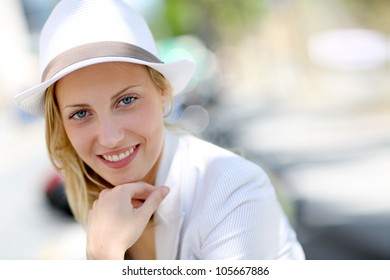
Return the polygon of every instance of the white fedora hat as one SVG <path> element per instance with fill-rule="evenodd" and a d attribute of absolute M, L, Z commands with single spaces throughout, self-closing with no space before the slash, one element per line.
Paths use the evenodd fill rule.
<path fill-rule="evenodd" d="M 39 60 L 41 76 L 41 83 L 15 96 L 16 105 L 23 110 L 33 115 L 44 116 L 44 102 L 46 89 L 66 75 L 80 68 L 99 63 L 108 62 L 129 62 L 148 66 L 160 72 L 171 84 L 174 95 L 183 90 L 191 79 L 195 71 L 195 63 L 185 60 L 168 63 L 161 62 L 159 56 L 153 36 L 143 17 L 139 14 L 123 0 L 62 0 L 56 6 L 43 27 L 40 39 Z"/>

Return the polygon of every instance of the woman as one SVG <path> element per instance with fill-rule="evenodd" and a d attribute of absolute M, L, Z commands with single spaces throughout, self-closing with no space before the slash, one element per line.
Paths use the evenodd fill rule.
<path fill-rule="evenodd" d="M 152 35 L 144 19 L 122 0 L 63 0 L 56 6 L 42 30 L 40 45 L 42 83 L 16 96 L 16 103 L 28 113 L 45 116 L 47 145 L 52 162 L 64 177 L 68 200 L 75 217 L 87 227 L 87 259 L 303 259 L 304 254 L 295 234 L 277 201 L 272 185 L 262 169 L 237 155 L 187 134 L 173 131 L 164 126 L 164 117 L 169 113 L 174 95 L 183 90 L 194 74 L 194 65 L 188 61 L 165 63 L 160 61 Z"/>

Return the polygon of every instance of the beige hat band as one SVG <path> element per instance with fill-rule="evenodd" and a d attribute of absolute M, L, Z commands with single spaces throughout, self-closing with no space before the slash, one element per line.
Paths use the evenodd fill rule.
<path fill-rule="evenodd" d="M 63 69 L 71 65 L 85 60 L 102 57 L 126 57 L 152 63 L 162 63 L 159 58 L 144 49 L 132 44 L 112 41 L 108 41 L 104 42 L 96 42 L 83 45 L 72 48 L 60 54 L 50 61 L 50 62 L 46 67 L 42 75 L 42 82 L 47 80 Z"/>

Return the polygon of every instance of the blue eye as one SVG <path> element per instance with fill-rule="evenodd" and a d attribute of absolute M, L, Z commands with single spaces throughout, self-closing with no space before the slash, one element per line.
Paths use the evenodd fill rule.
<path fill-rule="evenodd" d="M 126 106 L 132 104 L 136 99 L 136 97 L 131 96 L 127 96 L 119 100 L 118 105 L 121 106 Z"/>
<path fill-rule="evenodd" d="M 88 114 L 87 111 L 83 110 L 80 110 L 72 114 L 71 115 L 69 118 L 72 119 L 80 120 L 85 118 L 87 115 Z"/>

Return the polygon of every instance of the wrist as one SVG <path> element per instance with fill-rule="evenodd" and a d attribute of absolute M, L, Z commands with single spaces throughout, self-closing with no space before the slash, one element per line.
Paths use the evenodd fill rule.
<path fill-rule="evenodd" d="M 92 248 L 87 246 L 86 255 L 88 260 L 124 260 L 125 250 L 120 250 L 122 249 L 111 247 L 113 246 L 109 246 L 106 248 L 101 248 L 98 250 L 96 250 Z"/>

